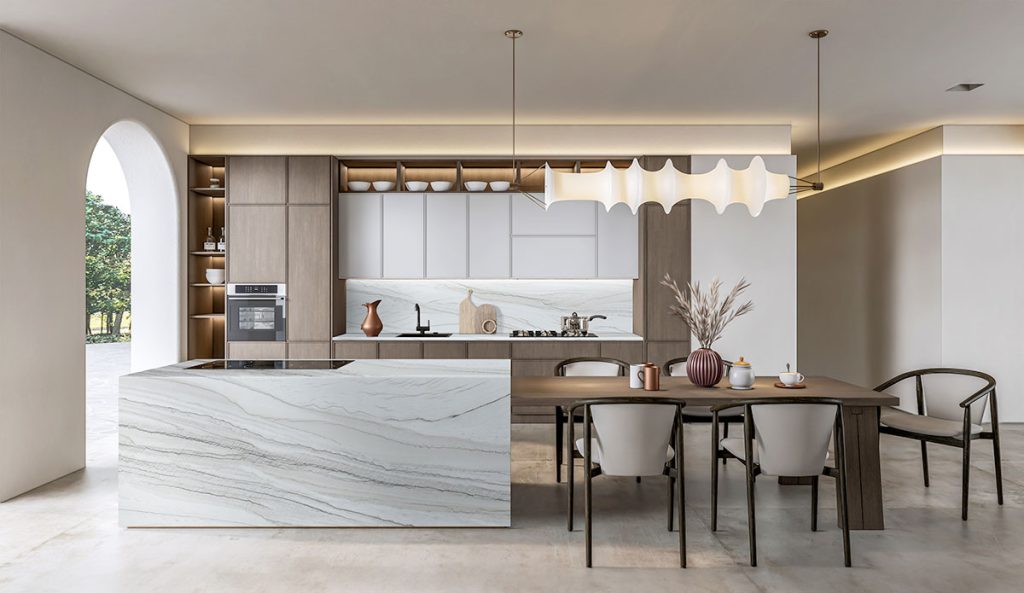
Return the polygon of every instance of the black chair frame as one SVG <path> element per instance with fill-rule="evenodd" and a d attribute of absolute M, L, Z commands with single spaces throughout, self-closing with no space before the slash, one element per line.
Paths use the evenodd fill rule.
<path fill-rule="evenodd" d="M 684 460 L 682 411 L 686 404 L 682 399 L 664 397 L 612 397 L 574 401 L 567 412 L 572 416 L 581 408 L 584 433 L 584 505 L 585 527 L 586 566 L 592 568 L 592 478 L 601 474 L 600 467 L 592 464 L 592 426 L 591 407 L 606 405 L 630 405 L 647 404 L 675 406 L 675 414 L 670 439 L 675 451 L 672 459 L 666 463 L 663 475 L 668 476 L 668 530 L 672 532 L 675 507 L 678 501 L 680 568 L 686 568 L 686 552 Z M 569 430 L 566 453 L 570 461 L 567 468 L 568 495 L 567 500 L 567 530 L 573 532 L 574 506 L 574 466 L 572 453 L 575 449 L 575 423 L 569 423 Z"/>
<path fill-rule="evenodd" d="M 823 466 L 821 474 L 837 479 L 837 490 L 839 497 L 839 521 L 843 532 L 844 562 L 846 567 L 851 567 L 845 438 L 843 416 L 843 403 L 838 399 L 813 397 L 790 397 L 750 400 L 740 403 L 721 404 L 712 408 L 715 421 L 722 410 L 744 406 L 744 460 L 736 457 L 723 448 L 722 450 L 727 457 L 739 460 L 746 467 L 746 480 L 748 515 L 748 528 L 750 563 L 752 567 L 757 567 L 755 507 L 755 480 L 762 472 L 760 466 L 753 462 L 754 426 L 751 410 L 753 406 L 797 404 L 805 405 L 820 404 L 836 406 L 836 415 L 834 428 L 836 467 Z M 712 531 L 717 531 L 718 507 L 718 468 L 717 459 L 712 459 Z M 817 531 L 818 497 L 818 475 L 812 476 L 786 476 L 810 478 L 812 490 L 812 503 L 811 530 Z M 718 421 L 712 423 L 712 440 L 714 448 L 719 449 Z"/>
<path fill-rule="evenodd" d="M 909 371 L 892 378 L 876 387 L 875 391 L 882 392 L 907 379 L 915 378 L 917 415 L 925 415 L 926 399 L 922 378 L 927 375 L 938 374 L 946 374 L 976 377 L 985 381 L 986 385 L 961 401 L 959 405 L 963 410 L 963 418 L 962 437 L 946 437 L 929 435 L 888 427 L 879 423 L 879 431 L 885 434 L 919 440 L 921 445 L 923 478 L 925 487 L 929 487 L 927 442 L 961 448 L 963 452 L 962 463 L 962 500 L 961 519 L 966 521 L 968 516 L 971 440 L 987 439 L 992 441 L 997 491 L 997 503 L 1003 506 L 1003 491 L 997 399 L 996 394 L 996 381 L 991 375 L 978 371 L 954 368 L 929 368 Z M 971 430 L 971 406 L 987 397 L 990 412 L 991 430 L 973 434 Z"/>

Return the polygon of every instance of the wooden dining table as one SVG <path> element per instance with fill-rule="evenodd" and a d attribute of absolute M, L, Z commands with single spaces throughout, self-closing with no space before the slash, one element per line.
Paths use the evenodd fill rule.
<path fill-rule="evenodd" d="M 775 388 L 776 377 L 758 377 L 752 390 L 732 390 L 724 380 L 715 387 L 707 388 L 694 385 L 685 377 L 662 377 L 659 392 L 630 388 L 628 377 L 552 377 L 512 377 L 512 406 L 568 406 L 578 400 L 608 397 L 653 396 L 681 398 L 690 406 L 709 406 L 734 402 L 739 403 L 761 398 L 826 397 L 842 401 L 846 446 L 850 528 L 858 530 L 884 530 L 878 424 L 879 407 L 898 405 L 899 398 L 827 377 L 813 376 L 805 378 L 805 389 Z"/>

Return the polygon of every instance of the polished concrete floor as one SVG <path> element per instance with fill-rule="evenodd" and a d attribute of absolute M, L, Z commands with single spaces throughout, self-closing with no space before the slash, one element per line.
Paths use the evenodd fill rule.
<path fill-rule="evenodd" d="M 676 534 L 665 531 L 665 484 L 663 479 L 632 480 L 602 477 L 595 480 L 595 569 L 584 568 L 582 531 L 567 533 L 564 520 L 564 486 L 554 485 L 549 427 L 517 426 L 513 431 L 513 529 L 209 529 L 125 530 L 117 527 L 116 422 L 115 375 L 127 369 L 127 349 L 123 344 L 89 349 L 89 468 L 0 505 L 0 592 L 62 592 L 366 591 L 472 592 L 495 591 L 780 591 L 1008 592 L 1021 590 L 1024 573 L 1024 426 L 1004 426 L 1005 507 L 996 506 L 990 450 L 982 445 L 974 458 L 970 522 L 959 521 L 959 452 L 932 446 L 932 488 L 922 487 L 917 445 L 885 437 L 883 467 L 887 530 L 852 534 L 854 568 L 844 569 L 830 481 L 823 480 L 821 532 L 809 532 L 809 490 L 805 487 L 781 487 L 766 478 L 758 481 L 759 568 L 749 568 L 742 466 L 731 464 L 723 471 L 723 505 L 718 533 L 709 532 L 709 433 L 700 427 L 687 431 L 687 510 L 690 569 L 676 568 Z"/>

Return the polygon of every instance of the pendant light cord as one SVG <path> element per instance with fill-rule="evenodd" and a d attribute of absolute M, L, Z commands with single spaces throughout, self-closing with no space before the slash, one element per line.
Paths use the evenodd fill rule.
<path fill-rule="evenodd" d="M 820 49 L 821 37 L 816 38 L 817 58 L 816 102 L 817 118 L 817 136 L 816 149 L 817 171 L 816 182 L 821 182 L 821 88 L 821 58 Z"/>
<path fill-rule="evenodd" d="M 513 35 L 512 40 L 512 155 L 513 183 L 517 191 L 521 182 L 519 170 L 517 164 L 517 140 L 516 136 L 517 124 L 516 83 L 516 41 L 517 37 Z"/>

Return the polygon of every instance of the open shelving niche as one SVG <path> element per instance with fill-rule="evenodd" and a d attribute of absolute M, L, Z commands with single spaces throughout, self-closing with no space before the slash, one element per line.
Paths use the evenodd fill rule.
<path fill-rule="evenodd" d="M 340 190 L 345 193 L 358 193 L 349 188 L 349 181 L 387 181 L 396 184 L 390 192 L 407 192 L 405 181 L 451 181 L 451 189 L 436 193 L 469 192 L 465 185 L 468 181 L 501 181 L 514 182 L 515 171 L 509 159 L 411 159 L 393 160 L 340 158 L 339 163 Z M 521 189 L 527 192 L 544 193 L 544 164 L 548 164 L 555 170 L 564 172 L 597 171 L 604 168 L 607 160 L 596 161 L 559 158 L 531 158 L 519 160 L 522 178 Z M 616 167 L 628 167 L 632 159 L 611 159 Z M 372 188 L 361 193 L 385 193 Z M 469 193 L 492 193 L 489 188 L 482 191 Z"/>
<path fill-rule="evenodd" d="M 215 238 L 226 223 L 227 179 L 226 174 L 227 158 L 223 156 L 191 155 L 188 164 L 188 202 L 187 206 L 188 228 L 187 237 L 188 325 L 188 340 L 187 355 L 188 359 L 205 358 L 223 358 L 225 351 L 225 286 L 208 283 L 205 275 L 208 268 L 226 269 L 227 252 L 203 251 L 203 245 L 208 228 L 212 228 Z M 210 187 L 211 178 L 220 178 L 220 187 Z"/>

